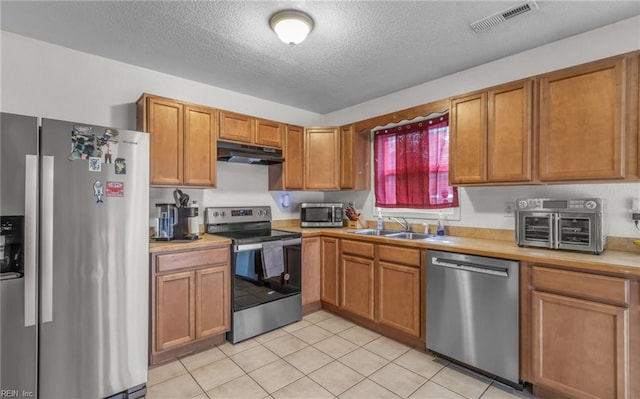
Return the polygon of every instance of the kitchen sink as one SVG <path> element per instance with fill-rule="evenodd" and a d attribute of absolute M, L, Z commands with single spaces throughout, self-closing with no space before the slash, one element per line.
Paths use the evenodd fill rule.
<path fill-rule="evenodd" d="M 353 231 L 354 234 L 380 236 L 391 238 L 405 239 L 412 240 L 435 239 L 439 238 L 439 236 L 430 234 L 426 234 L 413 232 L 409 232 L 389 230 L 364 229 L 360 230 Z"/>
<path fill-rule="evenodd" d="M 385 236 L 389 236 L 396 233 L 400 233 L 400 232 L 392 230 L 387 230 L 365 229 L 361 229 L 363 230 L 357 230 L 352 232 L 355 234 L 366 235 Z"/>
<path fill-rule="evenodd" d="M 384 235 L 387 237 L 393 238 L 397 238 L 413 240 L 419 240 L 431 238 L 436 238 L 439 236 L 428 234 L 419 233 L 413 232 L 396 232 L 396 233 Z"/>

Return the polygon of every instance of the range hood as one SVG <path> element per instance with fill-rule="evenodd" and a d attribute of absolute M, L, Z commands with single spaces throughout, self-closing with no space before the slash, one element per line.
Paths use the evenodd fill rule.
<path fill-rule="evenodd" d="M 250 164 L 267 165 L 281 163 L 285 160 L 282 156 L 282 150 L 271 148 L 218 141 L 217 144 L 217 160 L 228 162 Z"/>

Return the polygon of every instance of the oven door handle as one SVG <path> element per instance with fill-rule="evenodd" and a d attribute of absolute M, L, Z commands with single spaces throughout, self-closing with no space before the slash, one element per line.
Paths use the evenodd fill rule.
<path fill-rule="evenodd" d="M 234 253 L 256 250 L 262 250 L 262 243 L 253 243 L 251 244 L 242 244 L 233 246 Z M 295 239 L 282 240 L 283 247 L 297 245 L 301 245 L 301 238 L 293 238 Z"/>

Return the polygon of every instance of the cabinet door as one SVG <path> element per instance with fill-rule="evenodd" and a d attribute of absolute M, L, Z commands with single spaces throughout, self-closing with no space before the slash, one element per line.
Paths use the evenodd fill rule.
<path fill-rule="evenodd" d="M 339 188 L 339 164 L 340 160 L 339 149 L 339 132 L 337 128 L 310 128 L 305 130 L 305 141 L 304 139 L 305 153 L 304 161 L 305 169 L 305 188 L 310 189 L 327 190 Z"/>
<path fill-rule="evenodd" d="M 486 92 L 452 99 L 450 109 L 450 134 L 449 179 L 451 184 L 481 183 L 486 181 L 486 153 L 487 121 Z"/>
<path fill-rule="evenodd" d="M 539 159 L 540 179 L 544 181 L 557 181 L 599 179 L 618 179 L 624 177 L 624 147 L 626 95 L 625 83 L 626 73 L 626 64 L 622 58 L 606 60 L 548 74 L 540 77 L 539 146 Z"/>
<path fill-rule="evenodd" d="M 488 91 L 487 171 L 488 182 L 514 182 L 531 180 L 532 102 L 533 88 L 533 80 L 527 80 L 494 88 Z"/>
<path fill-rule="evenodd" d="M 322 256 L 321 269 L 322 273 L 321 280 L 321 300 L 332 305 L 339 306 L 338 296 L 339 296 L 338 286 L 339 282 L 338 263 L 339 240 L 333 238 L 323 237 L 321 239 L 321 248 Z"/>
<path fill-rule="evenodd" d="M 220 111 L 219 136 L 220 139 L 246 143 L 254 143 L 254 119 L 248 116 L 225 111 Z"/>
<path fill-rule="evenodd" d="M 183 105 L 179 103 L 157 98 L 149 97 L 147 101 L 148 111 L 148 131 L 150 135 L 150 185 L 181 185 L 183 181 Z"/>
<path fill-rule="evenodd" d="M 195 326 L 195 273 L 191 271 L 172 274 L 156 276 L 156 348 L 157 352 L 179 346 L 196 339 Z"/>
<path fill-rule="evenodd" d="M 355 132 L 355 124 L 340 127 L 340 189 L 365 190 L 370 190 L 370 159 L 371 147 L 370 130 L 366 130 L 359 132 Z"/>
<path fill-rule="evenodd" d="M 378 262 L 378 279 L 377 312 L 378 322 L 419 338 L 421 326 L 420 317 L 420 268 L 382 262 Z"/>
<path fill-rule="evenodd" d="M 302 238 L 302 306 L 315 303 L 321 301 L 321 241 L 320 237 Z"/>
<path fill-rule="evenodd" d="M 256 130 L 255 143 L 259 145 L 280 148 L 282 147 L 282 133 L 284 129 L 284 125 L 280 123 L 272 121 L 260 119 L 256 119 Z"/>
<path fill-rule="evenodd" d="M 581 398 L 629 398 L 628 319 L 628 312 L 625 308 L 536 291 L 532 291 L 533 329 L 532 335 L 533 349 L 532 382 L 572 397 Z"/>
<path fill-rule="evenodd" d="M 303 128 L 295 126 L 287 126 L 286 128 L 284 154 L 285 160 L 284 165 L 284 189 L 304 189 L 304 166 L 303 159 L 304 155 Z"/>
<path fill-rule="evenodd" d="M 230 329 L 230 299 L 231 295 L 230 290 L 230 282 L 229 265 L 196 270 L 196 338 L 200 338 L 224 333 Z"/>
<path fill-rule="evenodd" d="M 216 139 L 218 124 L 217 115 L 217 111 L 207 108 L 202 108 L 190 106 L 185 106 L 184 151 L 184 185 L 215 187 L 216 183 Z"/>
<path fill-rule="evenodd" d="M 355 185 L 355 172 L 354 168 L 355 164 L 355 150 L 354 146 L 355 142 L 355 134 L 353 125 L 340 127 L 340 189 L 354 189 Z"/>
<path fill-rule="evenodd" d="M 342 255 L 340 269 L 340 307 L 345 310 L 360 316 L 373 320 L 374 318 L 374 260 L 346 255 Z"/>

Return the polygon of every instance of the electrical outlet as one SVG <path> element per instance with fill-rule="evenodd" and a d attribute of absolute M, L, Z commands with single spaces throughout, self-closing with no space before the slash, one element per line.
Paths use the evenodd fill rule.
<path fill-rule="evenodd" d="M 514 217 L 515 209 L 515 202 L 505 202 L 504 205 L 504 209 L 505 217 Z"/>

